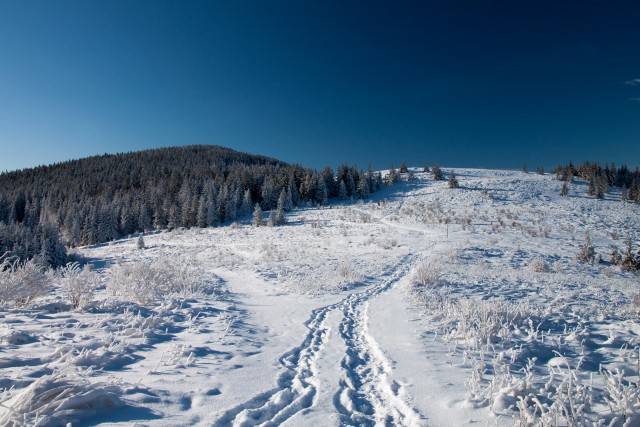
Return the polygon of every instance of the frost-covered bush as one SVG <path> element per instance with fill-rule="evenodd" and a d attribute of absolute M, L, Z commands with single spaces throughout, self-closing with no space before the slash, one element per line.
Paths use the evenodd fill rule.
<path fill-rule="evenodd" d="M 49 289 L 49 284 L 42 267 L 32 260 L 24 262 L 20 262 L 16 259 L 10 259 L 4 258 L 0 264 L 0 304 L 7 304 L 26 305 L 34 299 L 47 293 Z"/>
<path fill-rule="evenodd" d="M 170 296 L 192 296 L 198 293 L 212 293 L 218 284 L 219 278 L 212 274 L 208 274 L 191 263 L 185 260 L 178 260 L 162 257 L 153 261 L 147 260 L 117 265 L 111 268 L 108 275 L 107 288 L 115 297 L 144 305 L 160 303 Z"/>
<path fill-rule="evenodd" d="M 531 271 L 536 273 L 540 273 L 547 272 L 547 265 L 545 261 L 543 259 L 539 258 L 535 258 L 529 263 L 528 268 Z"/>
<path fill-rule="evenodd" d="M 423 262 L 416 270 L 414 274 L 414 283 L 418 285 L 428 287 L 437 285 L 442 279 L 442 266 L 436 261 L 432 259 Z"/>
<path fill-rule="evenodd" d="M 86 307 L 92 300 L 96 289 L 100 284 L 101 279 L 98 273 L 87 268 L 81 268 L 77 262 L 68 264 L 57 271 L 61 287 L 68 298 L 71 304 L 74 309 L 81 309 Z"/>

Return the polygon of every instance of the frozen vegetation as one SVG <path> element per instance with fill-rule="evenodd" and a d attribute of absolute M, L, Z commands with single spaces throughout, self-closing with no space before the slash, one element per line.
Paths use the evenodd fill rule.
<path fill-rule="evenodd" d="M 568 197 L 561 196 L 563 183 L 552 176 L 518 172 L 455 169 L 456 187 L 451 185 L 450 170 L 443 167 L 444 179 L 437 181 L 419 169 L 410 170 L 414 179 L 386 188 L 360 203 L 337 202 L 321 207 L 304 206 L 285 214 L 283 226 L 267 226 L 271 212 L 265 211 L 262 223 L 249 214 L 228 226 L 158 232 L 76 249 L 84 263 L 42 272 L 34 262 L 20 263 L 4 258 L 0 278 L 0 425 L 220 425 L 463 425 L 638 425 L 640 421 L 640 302 L 638 274 L 611 260 L 613 249 L 624 259 L 629 241 L 635 258 L 640 238 L 640 205 L 621 201 L 615 189 L 600 199 L 589 196 L 588 183 L 578 180 L 567 185 Z"/>

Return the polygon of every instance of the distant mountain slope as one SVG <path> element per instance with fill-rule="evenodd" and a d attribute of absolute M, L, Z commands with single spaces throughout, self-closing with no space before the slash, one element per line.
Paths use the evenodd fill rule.
<path fill-rule="evenodd" d="M 64 244 L 70 246 L 94 244 L 149 230 L 214 226 L 233 221 L 250 213 L 257 202 L 263 210 L 275 209 L 279 199 L 286 210 L 304 202 L 324 204 L 328 198 L 364 196 L 380 187 L 381 178 L 370 171 L 366 174 L 345 166 L 338 171 L 338 179 L 329 167 L 322 173 L 262 156 L 251 155 L 222 147 L 197 145 L 149 150 L 138 152 L 93 157 L 13 172 L 0 174 L 0 255 L 7 254 L 23 259 L 37 258 L 45 264 L 59 265 L 65 261 Z"/>

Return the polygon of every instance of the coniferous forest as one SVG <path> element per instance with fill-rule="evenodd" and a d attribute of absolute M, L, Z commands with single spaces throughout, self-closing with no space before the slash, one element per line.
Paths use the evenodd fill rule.
<path fill-rule="evenodd" d="M 261 156 L 250 155 L 219 146 L 187 146 L 155 149 L 131 153 L 99 156 L 0 174 L 0 255 L 14 257 L 21 260 L 35 259 L 45 265 L 60 266 L 67 261 L 66 248 L 107 242 L 135 233 L 166 229 L 216 226 L 230 223 L 253 212 L 257 203 L 263 211 L 279 209 L 289 210 L 303 203 L 322 205 L 332 198 L 365 198 L 383 185 L 381 173 L 358 171 L 356 167 L 340 166 L 336 174 L 329 166 L 321 172 Z"/>

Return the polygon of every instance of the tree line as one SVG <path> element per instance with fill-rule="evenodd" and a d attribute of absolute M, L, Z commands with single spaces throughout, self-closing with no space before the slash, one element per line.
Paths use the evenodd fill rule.
<path fill-rule="evenodd" d="M 613 163 L 602 166 L 599 163 L 586 161 L 575 167 L 572 162 L 566 165 L 560 165 L 556 168 L 555 172 L 557 179 L 565 182 L 562 192 L 565 196 L 567 190 L 566 183 L 573 182 L 574 178 L 582 179 L 588 183 L 588 194 L 598 198 L 604 198 L 604 195 L 609 192 L 612 187 L 620 188 L 620 196 L 622 201 L 631 201 L 640 203 L 640 173 L 637 166 L 633 172 L 625 165 L 618 167 Z"/>
<path fill-rule="evenodd" d="M 320 172 L 297 165 L 288 164 L 275 159 L 238 152 L 224 147 L 200 145 L 157 149 L 138 152 L 99 156 L 0 174 L 0 255 L 17 257 L 22 260 L 36 259 L 45 264 L 56 266 L 66 263 L 66 248 L 107 242 L 136 233 L 167 229 L 218 226 L 251 214 L 257 204 L 265 211 L 275 210 L 280 198 L 286 211 L 305 203 L 324 205 L 331 199 L 366 198 L 385 184 L 379 172 L 357 170 L 355 166 L 341 165 L 336 172 L 329 166 Z"/>

